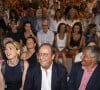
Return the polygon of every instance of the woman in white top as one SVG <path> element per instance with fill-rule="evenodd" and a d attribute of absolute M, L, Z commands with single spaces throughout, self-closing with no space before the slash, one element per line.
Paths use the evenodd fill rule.
<path fill-rule="evenodd" d="M 63 19 L 62 20 L 62 16 L 61 9 L 57 9 L 55 13 L 54 22 L 56 31 L 55 29 L 55 32 L 57 32 L 57 29 L 60 23 L 64 22 L 65 23 Z"/>
<path fill-rule="evenodd" d="M 55 35 L 55 40 L 56 54 L 55 59 L 57 63 L 59 62 L 59 58 L 63 58 L 62 59 L 63 64 L 67 70 L 67 65 L 66 54 L 67 40 L 66 28 L 66 24 L 62 23 L 60 23 L 58 27 L 58 32 L 56 36 Z"/>
<path fill-rule="evenodd" d="M 77 18 L 79 17 L 78 12 L 75 8 L 72 7 L 68 12 L 67 17 L 66 23 L 72 27 L 73 27 L 73 26 L 76 22 L 80 22 L 81 21 Z"/>

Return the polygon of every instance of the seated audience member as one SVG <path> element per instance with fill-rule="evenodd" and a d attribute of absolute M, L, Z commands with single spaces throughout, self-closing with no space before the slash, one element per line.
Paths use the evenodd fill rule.
<path fill-rule="evenodd" d="M 9 25 L 10 26 L 10 30 L 6 33 L 6 36 L 11 38 L 15 40 L 16 41 L 21 43 L 22 41 L 22 34 L 18 28 L 17 27 L 17 21 L 16 20 L 12 20 Z"/>
<path fill-rule="evenodd" d="M 24 23 L 28 21 L 29 22 L 31 23 L 32 27 L 34 27 L 35 30 L 36 21 L 35 16 L 35 12 L 33 8 L 29 7 L 27 7 L 25 11 L 25 15 L 21 17 L 20 24 L 20 25 L 18 26 L 23 27 Z"/>
<path fill-rule="evenodd" d="M 38 57 L 37 55 L 39 61 L 40 62 L 36 64 L 34 68 L 32 68 L 28 69 L 28 73 L 27 73 L 25 82 L 24 86 L 24 90 L 68 90 L 67 83 L 67 78 L 66 74 L 67 76 L 66 69 L 60 64 L 55 63 L 57 62 L 53 62 L 54 57 L 52 49 L 52 46 L 49 44 L 45 44 L 47 43 L 43 44 L 39 47 Z"/>
<path fill-rule="evenodd" d="M 55 13 L 54 19 L 55 31 L 57 34 L 57 29 L 60 23 L 66 23 L 62 20 L 62 16 L 61 9 L 57 9 Z"/>
<path fill-rule="evenodd" d="M 89 24 L 87 28 L 87 34 L 85 36 L 85 44 L 90 40 L 95 40 L 97 43 L 98 39 L 96 33 L 96 24 Z"/>
<path fill-rule="evenodd" d="M 55 22 L 55 13 L 52 11 L 50 11 L 50 16 L 49 17 L 51 21 L 52 25 L 53 24 L 52 28 L 53 27 L 52 31 L 56 34 L 57 32 Z"/>
<path fill-rule="evenodd" d="M 72 57 L 73 60 L 72 60 L 74 64 L 74 59 L 76 54 L 79 53 L 80 49 L 84 46 L 85 42 L 84 44 L 84 36 L 82 32 L 82 26 L 80 22 L 76 22 L 73 26 L 72 31 L 68 36 L 68 44 L 69 52 Z"/>
<path fill-rule="evenodd" d="M 36 32 L 34 31 L 34 27 L 32 25 L 30 21 L 26 21 L 25 23 L 24 21 L 22 33 L 23 33 L 23 45 L 27 44 L 26 43 L 26 41 L 27 37 L 31 37 L 30 36 L 34 37 L 37 42 Z"/>
<path fill-rule="evenodd" d="M 78 18 L 78 13 L 77 9 L 76 9 L 72 7 L 71 7 L 68 12 L 67 15 L 67 17 L 66 24 L 70 25 L 72 28 L 73 26 L 76 22 L 80 22 L 80 20 Z"/>
<path fill-rule="evenodd" d="M 87 46 L 89 47 L 85 47 L 82 52 L 83 53 L 81 59 L 82 57 L 82 62 L 75 63 L 72 67 L 72 68 L 69 79 L 68 84 L 68 86 L 69 90 L 100 90 L 100 63 L 99 65 L 100 61 L 100 48 L 93 46 Z"/>
<path fill-rule="evenodd" d="M 88 10 L 88 8 L 85 8 L 84 12 L 84 16 L 81 20 L 82 26 L 83 29 L 82 29 L 84 33 L 85 34 L 86 34 L 87 26 L 92 23 L 93 19 L 91 15 Z"/>
<path fill-rule="evenodd" d="M 60 1 L 56 2 L 58 1 L 53 1 L 51 7 L 50 8 L 50 12 L 51 10 L 50 14 L 53 12 L 55 15 L 56 10 L 59 9 L 59 3 L 58 2 Z"/>
<path fill-rule="evenodd" d="M 67 71 L 67 62 L 66 55 L 67 43 L 67 39 L 66 28 L 66 24 L 62 23 L 60 23 L 58 27 L 58 32 L 55 37 L 55 42 L 56 52 L 55 59 L 57 63 L 59 62 L 59 58 L 62 58 L 62 62 L 63 64 L 66 68 Z"/>
<path fill-rule="evenodd" d="M 38 43 L 39 46 L 44 43 L 48 43 L 52 45 L 53 45 L 54 39 L 54 34 L 51 30 L 50 32 L 48 22 L 47 20 L 43 20 L 42 23 L 42 30 L 37 33 Z"/>
<path fill-rule="evenodd" d="M 13 9 L 9 9 L 9 13 L 8 17 L 9 19 L 8 20 L 8 24 L 12 22 L 12 20 L 14 20 L 18 22 L 15 24 L 19 25 L 20 19 L 20 18 L 16 9 L 12 8 Z"/>
<path fill-rule="evenodd" d="M 81 60 L 82 52 L 81 52 L 79 53 L 75 56 L 75 63 L 78 62 L 83 61 Z M 93 40 L 89 40 L 91 41 L 88 41 L 86 46 L 97 46 L 97 43 Z"/>
<path fill-rule="evenodd" d="M 54 27 L 54 26 L 51 21 L 49 17 L 48 16 L 48 11 L 46 7 L 43 7 L 42 10 L 42 16 L 36 20 L 36 31 L 38 32 L 42 30 L 42 22 L 43 20 L 47 20 L 48 24 L 50 30 L 53 31 Z"/>
<path fill-rule="evenodd" d="M 22 52 L 21 59 L 23 60 L 27 60 L 29 64 L 29 66 L 34 65 L 36 62 L 37 64 L 37 59 L 36 54 L 37 50 L 36 46 L 37 48 L 36 40 L 32 37 L 31 36 L 27 38 L 26 41 L 26 45 L 27 51 L 26 52 Z"/>
<path fill-rule="evenodd" d="M 23 63 L 19 57 L 20 53 L 20 48 L 19 43 L 18 43 L 14 41 L 10 41 L 6 43 L 5 44 L 5 54 L 7 58 L 7 60 L 1 64 L 0 65 L 0 79 L 2 82 L 0 86 L 2 86 L 2 88 L 0 88 L 0 90 L 23 90 L 24 83 L 26 74 L 28 67 L 28 63 L 26 61 L 24 62 Z"/>
<path fill-rule="evenodd" d="M 3 40 L 2 46 L 3 50 L 3 54 L 2 52 L 3 56 L 3 60 L 7 60 L 7 58 L 4 51 L 5 45 L 7 42 L 12 41 L 13 43 L 14 40 L 13 39 L 9 37 L 5 37 Z"/>

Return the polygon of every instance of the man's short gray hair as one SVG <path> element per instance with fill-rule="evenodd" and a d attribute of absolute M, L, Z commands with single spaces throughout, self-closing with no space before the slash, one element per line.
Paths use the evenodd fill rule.
<path fill-rule="evenodd" d="M 98 63 L 100 63 L 100 48 L 95 46 L 89 46 L 87 47 L 86 47 L 82 50 L 90 50 L 91 54 L 90 52 L 90 57 L 96 57 L 97 64 Z"/>

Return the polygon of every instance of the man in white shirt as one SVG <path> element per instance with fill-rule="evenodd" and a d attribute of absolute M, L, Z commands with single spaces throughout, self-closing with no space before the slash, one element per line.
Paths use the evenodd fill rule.
<path fill-rule="evenodd" d="M 28 73 L 26 77 L 24 88 L 24 90 L 68 90 L 67 80 L 67 76 L 66 69 L 61 64 L 57 64 L 57 63 L 53 61 L 54 57 L 52 49 L 52 46 L 49 44 L 45 43 L 41 45 L 39 49 L 38 56 L 38 62 L 40 62 L 33 67 L 33 68 L 31 67 L 28 71 Z"/>
<path fill-rule="evenodd" d="M 54 34 L 51 30 L 50 32 L 48 22 L 47 20 L 43 20 L 42 23 L 42 30 L 41 30 L 37 33 L 38 41 L 39 46 L 44 43 L 48 43 L 52 45 L 53 45 L 54 38 Z"/>

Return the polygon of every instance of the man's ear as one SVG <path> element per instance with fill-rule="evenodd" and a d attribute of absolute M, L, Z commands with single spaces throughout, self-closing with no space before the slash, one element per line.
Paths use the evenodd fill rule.
<path fill-rule="evenodd" d="M 20 50 L 17 50 L 17 54 L 20 55 Z"/>
<path fill-rule="evenodd" d="M 55 56 L 53 53 L 52 58 L 53 61 L 55 57 Z"/>

